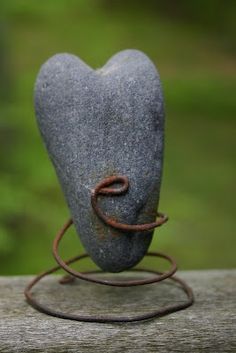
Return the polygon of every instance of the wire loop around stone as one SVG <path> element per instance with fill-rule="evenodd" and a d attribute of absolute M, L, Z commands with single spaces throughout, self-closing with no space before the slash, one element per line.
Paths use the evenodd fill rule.
<path fill-rule="evenodd" d="M 121 231 L 130 232 L 141 232 L 153 230 L 155 228 L 160 226 L 168 221 L 168 217 L 163 213 L 157 212 L 158 219 L 152 223 L 140 224 L 130 225 L 132 224 L 125 224 L 118 221 L 113 218 L 106 215 L 101 210 L 98 205 L 98 195 L 109 196 L 115 196 L 124 194 L 128 190 L 129 186 L 129 181 L 127 177 L 118 175 L 118 176 L 114 175 L 103 179 L 102 181 L 98 183 L 92 191 L 91 198 L 91 203 L 94 211 L 101 220 L 106 224 L 112 227 Z M 121 187 L 116 188 L 112 188 L 108 186 L 110 186 L 117 183 L 121 183 Z"/>

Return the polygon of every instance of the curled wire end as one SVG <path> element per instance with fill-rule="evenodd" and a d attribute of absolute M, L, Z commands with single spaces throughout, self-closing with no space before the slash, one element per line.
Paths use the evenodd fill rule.
<path fill-rule="evenodd" d="M 98 217 L 106 224 L 116 229 L 127 232 L 140 232 L 153 230 L 155 228 L 160 226 L 168 221 L 168 216 L 162 213 L 157 212 L 158 219 L 154 222 L 142 224 L 137 224 L 133 225 L 122 223 L 104 214 L 98 205 L 98 195 L 109 196 L 115 196 L 124 194 L 128 190 L 129 186 L 129 182 L 127 176 L 111 176 L 104 179 L 96 185 L 95 189 L 92 190 L 91 199 L 91 203 L 94 210 Z M 119 183 L 122 185 L 120 187 L 112 188 L 108 186 Z"/>

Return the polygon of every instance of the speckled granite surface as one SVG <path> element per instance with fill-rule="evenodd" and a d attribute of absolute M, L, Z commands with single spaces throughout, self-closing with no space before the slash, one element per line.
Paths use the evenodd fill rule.
<path fill-rule="evenodd" d="M 130 183 L 129 192 L 119 197 L 101 198 L 100 204 L 104 212 L 126 223 L 133 224 L 153 221 L 158 204 L 162 170 L 164 122 L 163 99 L 159 76 L 155 67 L 146 55 L 136 50 L 125 50 L 112 57 L 101 69 L 93 70 L 77 57 L 69 54 L 59 54 L 52 57 L 42 66 L 37 79 L 35 90 L 35 107 L 38 124 L 50 157 L 54 165 L 78 233 L 85 248 L 96 264 L 106 271 L 117 272 L 133 266 L 144 257 L 152 238 L 152 233 L 124 233 L 108 227 L 94 214 L 90 200 L 91 191 L 100 180 L 111 175 L 127 175 Z"/>

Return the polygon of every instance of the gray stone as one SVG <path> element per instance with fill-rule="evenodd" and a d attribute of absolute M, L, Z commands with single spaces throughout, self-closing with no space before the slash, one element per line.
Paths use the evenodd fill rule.
<path fill-rule="evenodd" d="M 164 118 L 163 99 L 159 76 L 155 67 L 145 54 L 136 50 L 125 50 L 112 57 L 101 69 L 93 70 L 77 57 L 69 54 L 58 54 L 49 59 L 42 67 L 37 79 L 35 91 L 35 105 L 38 124 L 49 154 L 54 165 L 67 201 L 77 231 L 86 250 L 97 265 L 105 271 L 118 272 L 133 266 L 143 258 L 150 244 L 153 232 L 137 233 L 124 233 L 107 226 L 95 215 L 91 205 L 91 191 L 100 180 L 111 175 L 125 175 L 129 178 L 130 186 L 128 192 L 121 196 L 101 197 L 99 204 L 104 212 L 125 223 L 134 224 L 155 221 L 155 214 L 158 204 L 162 170 Z"/>

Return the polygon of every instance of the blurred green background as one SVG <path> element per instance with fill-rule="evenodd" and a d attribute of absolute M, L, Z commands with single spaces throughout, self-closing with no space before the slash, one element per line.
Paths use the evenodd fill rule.
<path fill-rule="evenodd" d="M 56 52 L 75 53 L 94 68 L 102 67 L 110 56 L 120 50 L 134 48 L 144 51 L 157 65 L 162 79 L 166 105 L 166 138 L 165 161 L 160 206 L 160 210 L 169 214 L 171 220 L 156 232 L 151 248 L 166 252 L 174 256 L 182 269 L 213 268 L 228 268 L 236 266 L 235 201 L 236 108 L 235 94 L 236 90 L 236 44 L 235 40 L 236 2 L 215 0 L 183 1 L 168 0 L 162 1 L 62 0 L 1 0 L 0 5 L 0 219 L 0 274 L 36 273 L 54 264 L 50 249 L 54 234 L 67 218 L 69 214 L 53 169 L 41 140 L 35 120 L 33 106 L 33 89 L 36 76 L 41 64 Z M 70 231 L 70 236 L 63 242 L 63 256 L 73 256 L 83 250 L 74 231 Z"/>

